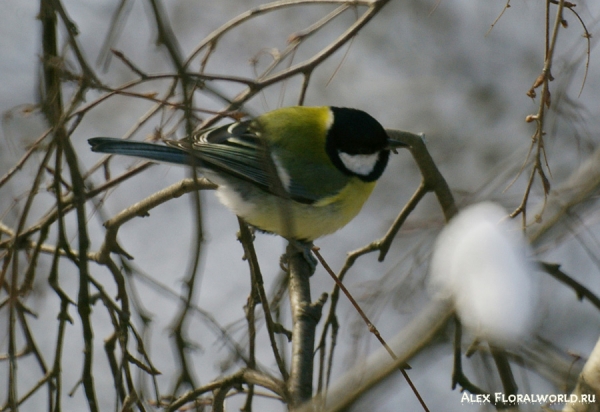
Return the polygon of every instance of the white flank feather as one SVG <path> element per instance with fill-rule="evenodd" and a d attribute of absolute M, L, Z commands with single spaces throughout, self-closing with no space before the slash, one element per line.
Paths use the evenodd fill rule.
<path fill-rule="evenodd" d="M 279 158 L 274 154 L 271 155 L 273 162 L 276 168 L 278 176 L 281 182 L 285 189 L 289 192 L 290 187 L 291 183 L 291 178 L 289 174 L 285 168 L 282 164 Z"/>

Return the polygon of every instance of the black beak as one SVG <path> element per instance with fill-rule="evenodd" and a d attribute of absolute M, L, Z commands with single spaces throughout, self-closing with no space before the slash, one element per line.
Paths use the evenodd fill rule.
<path fill-rule="evenodd" d="M 408 147 L 408 144 L 405 143 L 399 140 L 388 138 L 387 143 L 386 150 L 391 150 L 394 154 L 398 154 L 397 153 L 396 149 L 404 147 Z"/>

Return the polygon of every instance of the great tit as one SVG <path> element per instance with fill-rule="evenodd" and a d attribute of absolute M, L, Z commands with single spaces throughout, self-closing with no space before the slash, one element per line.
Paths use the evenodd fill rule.
<path fill-rule="evenodd" d="M 92 151 L 97 152 L 134 156 L 156 161 L 197 166 L 205 177 L 218 186 L 217 195 L 221 202 L 245 221 L 262 231 L 278 234 L 289 239 L 306 242 L 334 232 L 343 227 L 358 214 L 387 165 L 390 152 L 406 144 L 395 140 L 391 140 L 382 125 L 367 113 L 356 109 L 333 107 L 310 107 L 298 106 L 277 109 L 263 114 L 253 120 L 238 122 L 200 131 L 182 140 L 166 140 L 164 145 L 100 137 L 89 139 Z"/>

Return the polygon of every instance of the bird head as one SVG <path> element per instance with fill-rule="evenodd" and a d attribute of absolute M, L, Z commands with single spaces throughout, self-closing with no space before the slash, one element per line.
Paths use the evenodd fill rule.
<path fill-rule="evenodd" d="M 353 175 L 364 181 L 370 182 L 378 179 L 384 171 L 389 159 L 389 153 L 397 148 L 406 146 L 406 144 L 389 138 L 383 126 L 370 115 L 360 110 L 348 108 L 331 107 L 333 119 L 327 135 L 326 150 L 334 165 L 345 174 Z"/>

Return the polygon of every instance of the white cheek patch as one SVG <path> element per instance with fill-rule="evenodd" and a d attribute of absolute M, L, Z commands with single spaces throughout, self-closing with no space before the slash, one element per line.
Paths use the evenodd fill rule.
<path fill-rule="evenodd" d="M 354 173 L 358 175 L 364 176 L 368 176 L 373 170 L 379 158 L 379 152 L 371 154 L 349 154 L 345 152 L 338 151 L 339 158 L 347 169 Z"/>

